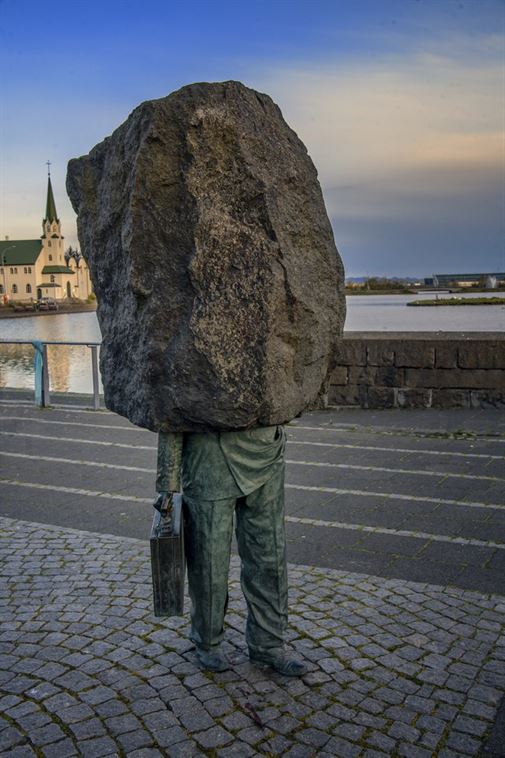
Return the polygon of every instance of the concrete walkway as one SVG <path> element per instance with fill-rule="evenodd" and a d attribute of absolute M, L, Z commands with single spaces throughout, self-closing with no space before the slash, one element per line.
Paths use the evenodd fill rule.
<path fill-rule="evenodd" d="M 233 560 L 226 644 L 232 668 L 222 675 L 200 672 L 187 639 L 187 618 L 160 620 L 152 615 L 148 544 L 156 438 L 112 414 L 65 408 L 41 411 L 3 396 L 0 406 L 0 547 L 3 559 L 0 628 L 0 751 L 16 756 L 301 756 L 403 756 L 407 757 L 505 756 L 505 709 L 500 705 L 505 691 L 505 566 L 504 415 L 496 411 L 331 411 L 306 415 L 288 429 L 287 524 L 290 550 L 291 612 L 288 644 L 309 662 L 310 673 L 298 682 L 252 667 L 247 660 L 243 633 L 245 617 L 237 559 Z"/>

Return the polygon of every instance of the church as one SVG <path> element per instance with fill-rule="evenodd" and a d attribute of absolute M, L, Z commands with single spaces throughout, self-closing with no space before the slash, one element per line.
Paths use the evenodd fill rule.
<path fill-rule="evenodd" d="M 64 238 L 61 232 L 61 224 L 57 214 L 50 174 L 48 180 L 45 218 L 42 223 L 42 237 L 37 239 L 13 240 L 6 238 L 0 242 L 0 298 L 5 303 L 16 301 L 27 303 L 48 297 L 60 302 L 71 299 L 85 300 L 91 295 L 92 289 L 88 268 L 82 256 L 71 248 L 64 252 Z"/>

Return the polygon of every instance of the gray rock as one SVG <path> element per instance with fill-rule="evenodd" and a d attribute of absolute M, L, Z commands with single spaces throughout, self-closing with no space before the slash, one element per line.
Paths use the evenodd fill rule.
<path fill-rule="evenodd" d="M 345 316 L 344 275 L 314 167 L 303 144 L 285 122 L 278 108 L 268 96 L 232 82 L 190 85 L 162 99 L 142 103 L 117 130 L 83 157 L 69 161 L 67 190 L 77 215 L 81 249 L 88 263 L 98 302 L 98 318 L 102 332 L 101 369 L 107 407 L 154 431 L 197 431 L 211 428 L 225 430 L 280 423 L 290 420 L 321 397 L 333 367 Z"/>

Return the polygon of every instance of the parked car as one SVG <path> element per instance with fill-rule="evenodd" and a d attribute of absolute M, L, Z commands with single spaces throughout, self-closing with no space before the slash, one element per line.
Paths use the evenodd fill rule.
<path fill-rule="evenodd" d="M 37 309 L 42 311 L 43 310 L 58 310 L 59 307 L 58 304 L 54 298 L 47 297 L 43 297 L 37 301 Z"/>

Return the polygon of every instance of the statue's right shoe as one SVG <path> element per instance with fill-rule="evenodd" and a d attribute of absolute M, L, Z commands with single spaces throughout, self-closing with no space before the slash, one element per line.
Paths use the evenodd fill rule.
<path fill-rule="evenodd" d="M 196 646 L 196 657 L 201 666 L 206 670 L 214 672 L 222 672 L 229 669 L 229 663 L 223 654 L 218 649 L 210 650 L 206 650 Z"/>
<path fill-rule="evenodd" d="M 249 658 L 252 663 L 260 667 L 270 667 L 278 673 L 285 676 L 296 677 L 300 677 L 307 673 L 307 667 L 304 662 L 296 658 L 287 655 L 282 648 L 262 653 L 254 652 L 249 651 Z"/>

